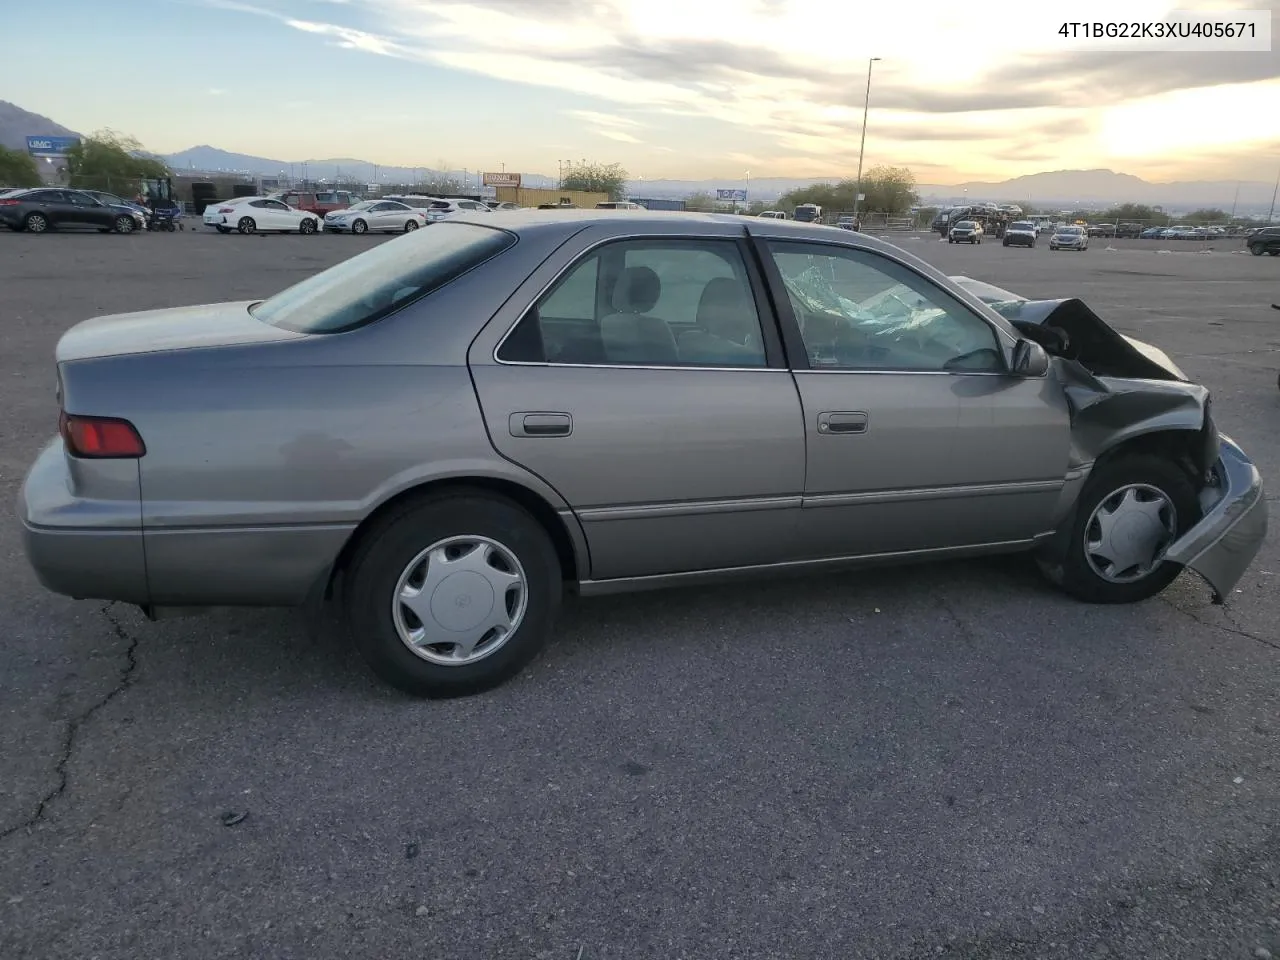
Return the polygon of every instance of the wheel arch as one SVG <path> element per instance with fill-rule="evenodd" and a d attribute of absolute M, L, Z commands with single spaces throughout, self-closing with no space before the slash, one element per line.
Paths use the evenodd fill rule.
<path fill-rule="evenodd" d="M 585 539 L 575 521 L 569 521 L 541 494 L 512 479 L 480 475 L 463 475 L 427 479 L 394 493 L 376 506 L 355 528 L 322 578 L 322 594 L 327 599 L 333 596 L 337 580 L 346 568 L 365 532 L 383 516 L 403 506 L 406 502 L 444 496 L 452 493 L 477 492 L 486 493 L 509 500 L 527 511 L 550 537 L 561 566 L 563 580 L 573 583 L 585 577 L 589 571 L 589 556 Z"/>

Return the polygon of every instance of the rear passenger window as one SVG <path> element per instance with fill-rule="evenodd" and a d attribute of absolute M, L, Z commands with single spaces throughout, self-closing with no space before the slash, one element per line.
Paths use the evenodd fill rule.
<path fill-rule="evenodd" d="M 507 362 L 646 366 L 763 367 L 766 363 L 761 324 L 744 263 L 734 240 L 634 240 L 609 244 L 579 260 L 517 325 L 499 347 L 498 359 Z"/>

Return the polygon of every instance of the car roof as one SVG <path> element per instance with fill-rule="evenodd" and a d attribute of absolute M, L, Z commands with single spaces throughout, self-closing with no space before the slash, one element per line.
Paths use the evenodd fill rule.
<path fill-rule="evenodd" d="M 506 230 L 517 235 L 531 234 L 545 239 L 557 234 L 564 238 L 594 226 L 616 225 L 618 239 L 687 232 L 692 236 L 745 236 L 749 231 L 751 235 L 783 240 L 827 242 L 887 254 L 896 258 L 919 259 L 901 247 L 866 233 L 854 233 L 836 227 L 786 219 L 762 218 L 748 215 L 675 211 L 650 211 L 642 208 L 638 211 L 583 209 L 524 209 L 513 211 L 496 211 L 483 215 L 466 213 L 449 219 L 449 223 L 472 224 Z M 737 226 L 738 231 L 724 229 Z M 714 228 L 708 233 L 701 228 Z"/>

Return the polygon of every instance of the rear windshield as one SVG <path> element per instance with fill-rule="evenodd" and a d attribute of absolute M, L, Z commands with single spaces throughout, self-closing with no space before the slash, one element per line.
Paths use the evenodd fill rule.
<path fill-rule="evenodd" d="M 1026 231 L 1035 229 L 1034 225 L 1029 222 L 1020 222 L 1015 222 L 1010 225 L 1010 229 Z"/>
<path fill-rule="evenodd" d="M 431 209 L 442 210 L 447 210 L 451 208 L 451 205 L 449 201 L 435 201 L 431 203 Z"/>
<path fill-rule="evenodd" d="M 444 222 L 382 244 L 311 277 L 249 308 L 260 321 L 291 331 L 310 334 L 339 333 L 372 323 L 428 294 L 511 247 L 517 240 L 510 232 L 464 223 Z"/>

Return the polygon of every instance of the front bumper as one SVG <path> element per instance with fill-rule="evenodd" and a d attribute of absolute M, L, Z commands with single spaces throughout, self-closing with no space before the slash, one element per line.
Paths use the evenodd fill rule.
<path fill-rule="evenodd" d="M 1244 574 L 1260 549 L 1268 529 L 1268 512 L 1260 473 L 1238 445 L 1225 436 L 1220 436 L 1219 458 L 1215 466 L 1218 486 L 1209 491 L 1215 497 L 1204 511 L 1202 519 L 1169 547 L 1164 559 L 1194 571 L 1207 581 L 1215 592 L 1217 600 L 1224 601 Z"/>

